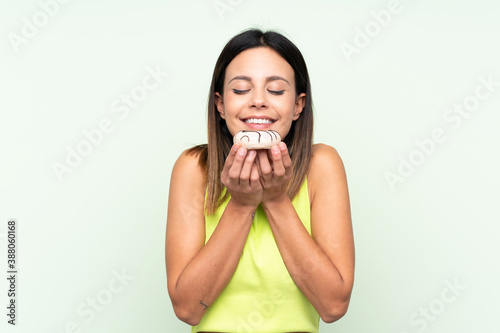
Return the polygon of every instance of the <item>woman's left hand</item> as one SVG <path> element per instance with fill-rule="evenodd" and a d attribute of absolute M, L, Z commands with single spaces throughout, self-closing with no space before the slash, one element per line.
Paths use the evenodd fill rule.
<path fill-rule="evenodd" d="M 257 150 L 257 158 L 256 163 L 258 167 L 260 175 L 260 179 L 263 189 L 263 194 L 262 203 L 279 200 L 287 196 L 287 186 L 292 176 L 292 163 L 286 144 L 280 141 L 279 145 L 274 146 L 270 149 L 264 150 Z"/>

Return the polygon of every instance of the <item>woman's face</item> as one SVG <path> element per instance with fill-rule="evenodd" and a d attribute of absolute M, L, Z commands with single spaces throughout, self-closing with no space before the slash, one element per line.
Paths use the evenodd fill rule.
<path fill-rule="evenodd" d="M 229 131 L 233 135 L 242 130 L 275 130 L 284 138 L 289 132 L 292 122 L 299 117 L 305 103 L 305 92 L 296 97 L 294 75 L 294 71 L 287 61 L 271 48 L 265 47 L 258 47 L 243 51 L 234 58 L 226 68 L 223 90 L 223 95 L 216 93 L 215 101 L 220 115 L 226 122 Z"/>

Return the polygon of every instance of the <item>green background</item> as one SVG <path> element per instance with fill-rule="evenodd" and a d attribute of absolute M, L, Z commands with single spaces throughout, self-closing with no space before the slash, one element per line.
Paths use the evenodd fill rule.
<path fill-rule="evenodd" d="M 348 314 L 335 324 L 321 324 L 321 332 L 356 333 L 471 332 L 498 332 L 500 266 L 498 262 L 500 163 L 498 156 L 500 87 L 494 88 L 458 126 L 444 118 L 456 104 L 471 102 L 482 77 L 500 83 L 500 36 L 499 5 L 493 1 L 456 1 L 402 0 L 396 3 L 398 10 L 379 31 L 373 29 L 368 43 L 347 59 L 340 46 L 354 43 L 360 30 L 378 28 L 373 14 L 390 7 L 391 1 L 237 1 L 221 0 L 228 10 L 218 14 L 214 1 L 71 1 L 51 7 L 53 16 L 44 21 L 41 5 L 53 1 L 21 1 L 0 3 L 0 157 L 0 240 L 2 271 L 6 274 L 6 244 L 7 220 L 14 218 L 18 220 L 18 315 L 16 327 L 6 324 L 7 280 L 0 282 L 1 332 L 59 333 L 65 332 L 189 332 L 189 327 L 175 318 L 167 292 L 164 258 L 164 241 L 170 172 L 178 155 L 191 145 L 206 142 L 206 103 L 213 67 L 222 48 L 230 37 L 249 27 L 279 30 L 291 39 L 303 53 L 310 72 L 315 113 L 315 140 L 336 147 L 347 170 L 356 247 L 356 279 Z M 65 163 L 68 147 L 74 149 L 86 138 L 81 131 L 95 129 L 104 118 L 115 126 L 60 182 L 53 169 L 53 162 Z M 149 67 L 168 74 L 125 118 L 114 112 L 112 104 L 141 85 Z M 419 163 L 408 176 L 391 188 L 386 179 L 386 172 L 397 174 L 401 159 L 411 158 Z M 438 143 L 427 157 L 414 141 L 426 141 L 438 127 L 447 139 Z M 34 35 L 16 48 L 11 42 L 13 34 L 21 36 L 26 20 L 42 25 Z M 130 279 L 121 284 L 113 277 L 124 270 Z M 100 310 L 89 310 L 93 298 L 102 300 Z M 449 283 L 465 288 L 452 291 Z"/>

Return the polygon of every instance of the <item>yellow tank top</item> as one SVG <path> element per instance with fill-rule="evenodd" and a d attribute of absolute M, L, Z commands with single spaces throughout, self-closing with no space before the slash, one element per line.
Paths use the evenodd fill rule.
<path fill-rule="evenodd" d="M 214 303 L 207 310 L 198 326 L 193 326 L 191 332 L 265 332 L 269 333 L 288 332 L 306 332 L 317 333 L 319 329 L 319 315 L 313 306 L 294 283 L 286 268 L 275 241 L 263 209 L 260 205 L 257 210 L 239 263 L 233 277 Z M 310 216 L 310 208 L 307 183 L 305 179 L 298 193 L 292 201 L 294 207 L 306 229 L 311 235 Z M 230 198 L 221 204 L 214 214 L 205 216 L 206 235 L 205 242 L 211 237 Z"/>

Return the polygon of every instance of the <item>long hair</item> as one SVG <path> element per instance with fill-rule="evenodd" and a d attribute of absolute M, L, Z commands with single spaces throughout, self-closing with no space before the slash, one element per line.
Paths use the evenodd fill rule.
<path fill-rule="evenodd" d="M 287 193 L 291 199 L 297 194 L 307 173 L 312 152 L 313 117 L 310 81 L 306 65 L 302 55 L 298 48 L 288 39 L 279 33 L 272 31 L 264 32 L 258 29 L 249 29 L 235 36 L 225 45 L 215 65 L 210 88 L 208 104 L 208 144 L 199 145 L 192 148 L 187 152 L 198 155 L 200 165 L 205 171 L 206 191 L 205 211 L 209 214 L 214 213 L 218 207 L 228 196 L 227 190 L 223 197 L 224 187 L 221 181 L 221 175 L 225 161 L 233 144 L 233 138 L 226 125 L 225 120 L 221 118 L 215 103 L 215 93 L 218 92 L 222 96 L 226 68 L 233 59 L 240 53 L 251 48 L 262 47 L 268 47 L 274 50 L 290 64 L 294 71 L 296 90 L 296 96 L 302 93 L 306 94 L 305 105 L 298 119 L 292 122 L 291 129 L 283 140 L 287 146 L 292 160 L 293 175 L 288 185 Z"/>

